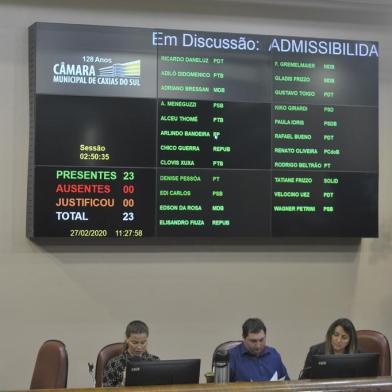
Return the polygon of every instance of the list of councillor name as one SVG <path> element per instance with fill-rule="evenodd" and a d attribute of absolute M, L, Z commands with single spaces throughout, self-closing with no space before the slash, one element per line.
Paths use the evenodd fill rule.
<path fill-rule="evenodd" d="M 115 149 L 101 141 L 81 145 L 79 139 L 68 144 L 79 157 L 60 167 L 49 161 L 37 166 L 36 173 L 39 192 L 46 192 L 41 205 L 48 200 L 47 211 L 41 216 L 54 220 L 50 227 L 55 236 L 149 237 L 154 236 L 202 236 L 373 235 L 377 229 L 377 211 L 368 208 L 377 193 L 378 100 L 377 61 L 374 45 L 343 42 L 338 46 L 316 40 L 318 50 L 312 54 L 312 46 L 306 46 L 306 53 L 298 53 L 297 46 L 288 51 L 282 40 L 251 36 L 242 40 L 234 34 L 228 38 L 204 34 L 174 32 L 166 35 L 153 35 L 157 49 L 156 98 L 149 98 L 149 110 L 140 109 L 144 101 L 136 97 L 126 98 L 134 123 L 148 135 L 143 138 L 136 132 L 121 141 L 123 148 L 131 144 L 136 154 L 122 157 L 120 166 Z M 166 37 L 181 37 L 186 44 L 178 48 L 179 42 Z M 114 99 L 108 96 L 100 98 L 104 103 Z M 362 228 L 364 219 L 373 223 Z M 373 73 L 368 81 L 365 71 Z M 142 157 L 144 151 L 149 151 L 148 158 Z M 206 48 L 208 41 L 214 47 Z"/>
<path fill-rule="evenodd" d="M 160 226 L 190 226 L 189 216 L 201 218 L 195 222 L 203 226 L 219 225 L 221 232 L 239 235 L 246 230 L 256 235 L 274 234 L 278 235 L 309 234 L 309 227 L 321 235 L 344 234 L 344 221 L 361 221 L 361 212 L 368 202 L 363 195 L 369 186 L 377 193 L 376 177 L 377 165 L 377 86 L 369 93 L 365 74 L 359 71 L 367 67 L 376 72 L 371 59 L 348 57 L 275 53 L 269 58 L 238 59 L 234 56 L 193 57 L 191 52 L 184 56 L 162 55 L 159 76 L 161 94 L 171 98 L 160 102 L 159 115 L 159 164 L 172 169 L 167 173 L 181 173 L 192 168 L 199 175 L 198 180 L 210 183 L 203 188 L 204 194 L 199 193 L 192 198 L 191 185 L 185 199 L 196 203 L 181 207 L 179 199 L 160 197 Z M 238 78 L 244 85 L 235 85 L 232 75 L 267 68 L 269 72 L 259 73 L 259 79 Z M 178 187 L 179 176 L 160 176 L 161 185 Z M 228 178 L 233 178 L 235 172 L 240 175 L 227 186 L 221 182 Z M 245 191 L 247 203 L 238 203 Z M 197 208 L 199 213 L 189 212 L 188 208 Z M 347 192 L 356 183 L 354 193 Z M 269 225 L 261 225 L 260 220 L 268 221 Z M 165 189 L 161 196 L 169 195 Z M 260 90 L 255 93 L 254 86 Z"/>

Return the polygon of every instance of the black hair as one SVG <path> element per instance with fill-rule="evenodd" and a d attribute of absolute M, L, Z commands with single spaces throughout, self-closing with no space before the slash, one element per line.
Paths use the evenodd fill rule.
<path fill-rule="evenodd" d="M 129 338 L 131 334 L 144 334 L 149 335 L 149 330 L 147 324 L 142 321 L 138 320 L 134 320 L 127 325 L 125 333 L 127 339 L 128 338 Z"/>
<path fill-rule="evenodd" d="M 246 320 L 242 326 L 242 334 L 243 338 L 246 338 L 249 334 L 250 333 L 258 333 L 263 330 L 266 335 L 266 327 L 264 323 L 261 319 L 257 318 L 250 318 Z"/>

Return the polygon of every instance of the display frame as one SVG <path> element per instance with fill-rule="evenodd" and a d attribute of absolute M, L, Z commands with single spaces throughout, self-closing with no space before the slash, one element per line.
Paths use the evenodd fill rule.
<path fill-rule="evenodd" d="M 54 54 L 51 51 L 51 43 L 56 42 L 56 32 L 58 37 L 63 30 L 71 32 L 71 36 L 75 37 L 75 34 L 81 34 L 80 47 L 84 47 L 86 50 L 93 50 L 86 47 L 86 43 L 91 41 L 91 36 L 96 34 L 104 38 L 102 40 L 106 46 L 108 43 L 114 42 L 113 36 L 118 37 L 119 44 L 130 45 L 124 41 L 136 31 L 135 45 L 139 45 L 138 50 L 148 63 L 152 52 L 156 52 L 156 58 L 170 56 L 173 50 L 172 45 L 169 47 L 160 44 L 166 39 L 161 37 L 174 37 L 176 34 L 200 39 L 204 37 L 204 45 L 209 36 L 217 37 L 216 39 L 237 40 L 237 46 L 239 42 L 257 42 L 259 37 L 267 40 L 270 39 L 270 43 L 280 39 L 282 43 L 291 40 L 291 42 L 308 42 L 309 48 L 312 48 L 310 43 L 318 43 L 318 48 L 324 48 L 321 43 L 324 43 L 332 49 L 333 45 L 329 43 L 340 43 L 342 50 L 350 53 L 350 50 L 359 51 L 366 46 L 369 51 L 377 51 L 377 60 L 373 68 L 378 71 L 378 44 L 374 42 L 339 40 L 338 39 L 306 38 L 306 37 L 263 36 L 254 34 L 237 34 L 238 33 L 190 32 L 186 30 L 127 28 L 127 27 L 91 26 L 91 25 L 68 25 L 68 24 L 38 23 L 31 26 L 29 31 L 29 53 L 30 62 L 30 143 L 29 143 L 28 198 L 27 199 L 27 225 L 26 231 L 28 237 L 35 240 L 59 240 L 62 239 L 66 241 L 94 240 L 94 242 L 106 242 L 113 239 L 115 243 L 125 243 L 146 240 L 149 237 L 149 239 L 165 241 L 165 238 L 193 238 L 208 242 L 208 238 L 220 238 L 221 236 L 224 243 L 228 239 L 239 238 L 240 242 L 248 239 L 251 241 L 262 241 L 269 238 L 296 238 L 314 237 L 314 238 L 335 238 L 335 237 L 349 238 L 378 237 L 378 77 L 372 74 L 371 81 L 364 82 L 364 85 L 372 85 L 373 93 L 371 95 L 372 98 L 365 98 L 372 101 L 373 105 L 368 105 L 372 114 L 366 115 L 367 106 L 357 103 L 363 95 L 357 92 L 361 89 L 355 83 L 355 96 L 353 99 L 356 100 L 351 106 L 344 101 L 345 93 L 340 92 L 337 104 L 329 105 L 325 103 L 306 101 L 305 97 L 301 102 L 293 102 L 287 97 L 282 101 L 278 95 L 275 96 L 275 100 L 266 103 L 266 97 L 261 96 L 257 89 L 250 91 L 246 87 L 236 88 L 240 81 L 233 80 L 235 66 L 244 62 L 242 52 L 238 53 L 238 50 L 229 50 L 228 57 L 233 63 L 232 69 L 223 72 L 225 78 L 227 73 L 232 79 L 226 88 L 232 91 L 230 97 L 219 100 L 230 107 L 230 104 L 234 105 L 233 108 L 226 111 L 224 118 L 229 124 L 223 131 L 230 135 L 230 132 L 234 135 L 237 125 L 235 125 L 235 119 L 230 119 L 230 115 L 234 113 L 242 113 L 240 105 L 249 110 L 253 101 L 255 107 L 254 113 L 261 113 L 262 105 L 269 105 L 275 109 L 270 109 L 270 125 L 266 127 L 265 135 L 269 129 L 270 139 L 269 157 L 266 161 L 270 160 L 270 167 L 265 167 L 266 163 L 255 161 L 246 162 L 247 159 L 256 157 L 255 153 L 246 153 L 252 145 L 265 145 L 268 141 L 247 143 L 239 156 L 245 157 L 236 161 L 234 156 L 233 163 L 230 163 L 230 157 L 224 162 L 229 165 L 223 169 L 218 166 L 208 167 L 202 162 L 200 167 L 196 167 L 192 174 L 192 167 L 161 166 L 158 162 L 167 162 L 178 156 L 175 160 L 182 161 L 182 155 L 176 152 L 176 156 L 169 150 L 163 151 L 162 146 L 176 146 L 173 142 L 168 142 L 168 137 L 161 136 L 167 127 L 160 125 L 161 119 L 166 116 L 166 118 L 174 115 L 170 114 L 167 105 L 170 102 L 197 102 L 201 108 L 207 102 L 219 103 L 218 100 L 209 99 L 209 95 L 199 96 L 197 93 L 192 100 L 190 97 L 185 98 L 181 94 L 173 96 L 172 91 L 155 94 L 155 151 L 152 152 L 156 160 L 152 166 L 147 166 L 143 160 L 145 158 L 141 152 L 144 150 L 137 147 L 132 155 L 136 157 L 139 152 L 140 158 L 134 160 L 131 166 L 123 166 L 121 151 L 118 153 L 109 153 L 119 161 L 109 165 L 101 165 L 106 163 L 98 160 L 88 159 L 84 162 L 84 166 L 79 163 L 80 168 L 85 168 L 77 171 L 90 172 L 92 168 L 97 171 L 107 171 L 113 175 L 114 170 L 106 170 L 108 167 L 130 167 L 130 173 L 135 170 L 144 170 L 144 172 L 155 171 L 155 185 L 153 179 L 148 186 L 142 183 L 142 186 L 149 189 L 155 186 L 155 194 L 153 203 L 146 192 L 141 201 L 150 200 L 149 203 L 139 203 L 141 205 L 140 210 L 136 210 L 138 215 L 148 216 L 152 209 L 148 206 L 154 204 L 154 228 L 148 229 L 129 228 L 130 226 L 119 225 L 114 234 L 102 236 L 99 233 L 106 229 L 102 227 L 91 229 L 80 228 L 80 235 L 70 237 L 70 235 L 56 234 L 56 222 L 50 223 L 51 219 L 44 206 L 54 202 L 53 193 L 50 200 L 47 197 L 54 184 L 45 185 L 45 182 L 53 174 L 44 173 L 48 170 L 45 167 L 63 167 L 63 172 L 72 172 L 72 167 L 76 165 L 72 161 L 71 164 L 65 162 L 68 159 L 69 153 L 63 154 L 69 134 L 57 145 L 57 149 L 43 146 L 46 144 L 52 128 L 44 132 L 44 129 L 52 120 L 47 117 L 56 112 L 49 108 L 50 103 L 53 104 L 56 100 L 72 101 L 76 108 L 82 108 L 84 103 L 76 103 L 79 102 L 116 100 L 119 102 L 131 99 L 133 104 L 138 100 L 150 100 L 147 95 L 154 90 L 154 81 L 150 80 L 145 90 L 140 93 L 131 93 L 137 96 L 125 97 L 123 92 L 120 93 L 113 92 L 115 89 L 109 85 L 107 90 L 103 90 L 102 85 L 100 91 L 98 87 L 96 90 L 89 88 L 87 90 L 80 87 L 78 91 L 72 90 L 72 86 L 49 86 L 44 65 L 51 62 L 48 60 Z M 296 162 L 289 156 L 291 148 L 283 143 L 291 139 L 280 138 L 280 135 L 307 135 L 301 130 L 297 131 L 293 123 L 298 112 L 285 110 L 286 117 L 282 119 L 282 109 L 275 108 L 285 106 L 307 107 L 307 111 L 313 111 L 323 106 L 325 108 L 334 107 L 334 109 L 350 107 L 345 111 L 357 108 L 358 115 L 346 117 L 359 118 L 357 128 L 367 120 L 372 128 L 372 136 L 366 146 L 371 151 L 369 157 L 366 156 L 366 151 L 360 153 L 353 147 L 354 151 L 351 155 L 332 157 L 330 161 L 319 159 L 321 165 L 346 165 L 344 170 L 334 170 L 327 172 L 326 169 L 314 170 L 310 176 L 307 173 L 312 171 L 291 170 L 290 166 L 278 167 L 273 164 Z M 171 198 L 169 203 L 161 193 L 167 188 L 167 183 L 158 184 L 157 178 L 161 178 L 170 174 L 172 176 L 196 176 L 198 170 L 209 170 L 213 179 L 229 172 L 231 177 L 226 176 L 224 192 L 227 205 L 221 203 L 211 202 L 210 208 L 219 207 L 232 211 L 239 207 L 236 205 L 235 194 L 226 196 L 230 192 L 226 190 L 238 185 L 249 197 L 240 203 L 240 213 L 232 212 L 228 219 L 219 209 L 213 212 L 206 212 L 204 215 L 194 213 L 194 222 L 203 222 L 203 226 L 207 226 L 206 222 L 218 222 L 220 227 L 215 228 L 211 226 L 204 232 L 196 227 L 192 232 L 185 225 L 164 227 L 160 222 L 184 221 L 183 214 L 178 212 L 178 219 L 174 219 L 174 215 L 168 212 L 170 208 L 177 205 L 178 208 L 184 205 L 184 208 L 205 208 L 199 200 L 205 199 L 196 186 L 190 193 L 200 194 L 195 202 L 184 204 L 180 198 L 176 199 Z M 332 208 L 331 211 L 325 210 L 325 216 L 322 219 L 317 215 L 316 218 L 311 217 L 312 212 L 310 206 L 302 205 L 300 202 L 293 206 L 289 197 L 285 198 L 285 204 L 280 203 L 280 195 L 295 194 L 300 193 L 296 186 L 291 186 L 282 190 L 282 183 L 276 183 L 277 179 L 284 179 L 288 184 L 293 177 L 296 182 L 298 179 L 307 178 L 315 182 L 319 181 L 322 189 L 324 183 L 324 194 L 335 194 L 333 185 L 325 186 L 325 179 L 344 181 L 351 185 L 347 186 L 347 189 L 357 189 L 353 192 L 351 198 L 344 198 L 344 190 L 339 192 L 339 200 L 335 198 L 334 205 L 324 205 L 324 208 Z M 258 194 L 252 199 L 252 189 L 247 185 L 260 181 L 260 175 L 270 176 L 269 193 L 267 188 L 264 195 Z M 221 162 L 216 157 L 224 154 L 225 148 L 233 149 L 241 147 L 238 141 L 231 146 L 230 143 L 222 143 L 223 145 L 217 146 L 220 148 L 219 154 L 209 153 L 210 155 L 198 154 L 201 161 Z M 101 146 L 105 148 L 104 151 L 75 151 L 93 157 L 101 156 L 102 160 L 107 150 L 113 150 L 114 147 L 108 147 L 109 142 L 103 142 L 87 144 L 80 143 L 80 146 L 84 145 L 86 149 Z M 164 61 L 156 69 L 155 90 L 160 91 L 156 87 L 170 84 L 164 84 L 168 77 L 165 73 L 167 70 L 162 69 Z M 155 37 L 155 47 L 147 49 L 140 47 L 141 36 L 147 31 L 153 43 Z M 340 210 L 349 211 L 350 213 L 342 217 L 339 221 L 333 220 L 333 213 L 329 218 L 327 212 L 334 212 L 335 204 Z M 270 197 L 272 210 L 258 212 L 257 205 L 264 199 L 267 203 Z M 282 81 L 275 77 L 274 80 L 271 80 L 265 86 L 279 92 Z M 67 54 L 71 51 L 73 43 L 65 40 L 65 44 L 59 48 L 56 46 L 56 50 Z M 183 113 L 183 116 L 192 117 L 188 107 L 177 107 L 179 117 Z M 233 177 L 235 170 L 238 170 L 238 165 L 244 165 L 247 172 L 240 173 L 237 177 Z M 313 161 L 303 153 L 303 165 L 310 165 Z M 258 53 L 249 53 L 252 62 L 262 61 L 258 58 Z M 320 199 L 321 195 L 314 198 L 313 204 L 320 204 L 322 206 L 325 201 Z M 64 115 L 60 122 L 62 126 L 67 120 L 72 120 L 72 116 Z M 253 165 L 259 170 L 258 177 L 251 177 L 251 171 L 254 170 Z M 138 230 L 142 230 L 143 234 L 139 236 L 126 235 L 130 230 L 137 234 Z M 352 59 L 352 54 L 343 56 L 342 64 Z M 351 134 L 346 137 L 347 143 L 356 143 Z M 371 204 L 371 207 L 363 213 L 362 208 L 358 208 L 367 204 Z M 130 144 L 125 140 L 119 142 L 119 148 Z M 137 72 L 137 67 L 141 65 L 133 64 L 130 72 Z M 99 113 L 110 112 L 109 109 L 94 109 Z M 284 56 L 279 52 L 274 61 L 280 63 L 280 56 Z M 279 127 L 294 126 L 290 132 Z M 149 116 L 136 121 L 145 124 Z M 60 139 L 54 134 L 52 146 Z M 335 120 L 325 120 L 332 128 Z M 192 123 L 188 132 L 201 132 L 192 128 Z M 183 153 L 184 157 L 192 155 L 188 150 Z M 304 186 L 302 189 L 303 194 L 310 193 Z M 246 211 L 241 205 L 253 206 Z M 134 113 L 141 116 L 142 110 L 135 110 Z M 246 94 L 251 94 L 253 98 L 247 101 Z M 205 69 L 200 68 L 199 74 L 206 73 Z M 185 192 L 187 190 L 180 187 L 177 192 Z M 365 221 L 369 222 L 368 228 L 363 227 Z M 66 160 L 60 163 L 61 156 L 64 155 Z M 67 207 L 67 205 L 62 206 L 59 197 L 57 203 L 62 207 Z M 315 120 L 312 113 L 309 118 L 309 121 Z M 253 124 L 250 129 L 252 131 L 258 127 Z M 75 126 L 70 123 L 69 129 L 75 129 Z M 88 78 L 88 67 L 86 63 L 86 77 Z M 368 133 L 365 132 L 361 140 L 364 140 Z M 316 148 L 306 148 L 308 151 L 317 150 Z M 110 217 L 101 218 L 105 223 Z M 127 132 L 119 131 L 119 137 Z M 68 193 L 65 198 L 69 201 L 71 198 Z M 168 210 L 162 211 L 162 207 L 167 206 Z M 349 121 L 341 115 L 342 121 Z M 40 229 L 50 223 L 47 229 Z M 41 104 L 46 96 L 46 104 Z M 285 208 L 281 210 L 277 209 L 281 205 Z M 298 150 L 305 150 L 305 148 L 297 147 Z M 331 149 L 331 151 L 338 151 L 339 148 Z M 348 151 L 347 145 L 341 144 Z M 87 230 L 91 235 L 84 235 Z M 185 52 L 190 48 L 182 48 Z M 129 77 L 129 81 L 137 78 Z M 151 131 L 143 131 L 143 135 Z M 369 179 L 365 181 L 365 173 Z M 102 215 L 102 212 L 97 212 L 97 215 Z M 308 217 L 303 212 L 309 212 Z M 257 225 L 248 222 L 258 222 Z M 265 222 L 265 227 L 259 223 Z M 189 146 L 197 147 L 194 143 Z M 98 48 L 93 49 L 97 51 L 102 50 Z M 98 199 L 98 197 L 91 198 L 91 200 Z M 83 36 L 84 32 L 89 39 Z M 358 67 L 361 71 L 361 62 Z M 332 226 L 329 230 L 327 224 Z M 217 119 L 221 118 L 218 116 L 213 117 Z M 203 143 L 198 148 L 202 149 Z M 122 108 L 119 112 L 125 112 Z M 94 113 L 90 117 L 94 119 Z M 294 114 L 294 120 L 290 116 Z M 230 131 L 230 123 L 233 131 Z M 263 52 L 262 57 L 267 55 Z M 330 137 L 332 132 L 327 133 Z M 49 161 L 58 160 L 54 163 Z M 243 116 L 254 116 L 253 114 Z M 247 180 L 246 174 L 250 176 Z M 203 81 L 208 84 L 210 81 Z M 162 106 L 162 102 L 167 104 Z M 184 141 L 183 146 L 187 146 Z M 178 188 L 178 183 L 174 185 Z M 56 68 L 59 70 L 61 65 Z M 250 83 L 244 85 L 250 86 Z M 260 188 L 266 185 L 260 185 Z M 228 228 L 223 226 L 232 226 Z"/>

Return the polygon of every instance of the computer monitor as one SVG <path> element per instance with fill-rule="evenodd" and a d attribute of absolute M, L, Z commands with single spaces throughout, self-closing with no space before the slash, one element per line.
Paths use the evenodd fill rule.
<path fill-rule="evenodd" d="M 129 361 L 127 365 L 125 386 L 159 385 L 178 384 L 195 384 L 199 383 L 200 367 L 200 359 L 180 359 L 178 360 L 143 361 Z"/>
<path fill-rule="evenodd" d="M 358 353 L 356 354 L 330 355 L 312 355 L 310 378 L 314 379 L 341 378 L 373 377 L 378 375 L 379 355 L 378 353 Z"/>

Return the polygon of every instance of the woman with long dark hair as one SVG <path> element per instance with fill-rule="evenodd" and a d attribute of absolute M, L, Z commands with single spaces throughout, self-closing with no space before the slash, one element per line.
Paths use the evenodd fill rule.
<path fill-rule="evenodd" d="M 325 341 L 311 347 L 306 358 L 304 368 L 299 377 L 301 379 L 309 378 L 310 374 L 312 356 L 322 354 L 335 354 L 337 355 L 342 354 L 355 353 L 359 352 L 357 335 L 356 330 L 352 322 L 346 318 L 341 318 L 334 321 L 327 330 Z"/>

